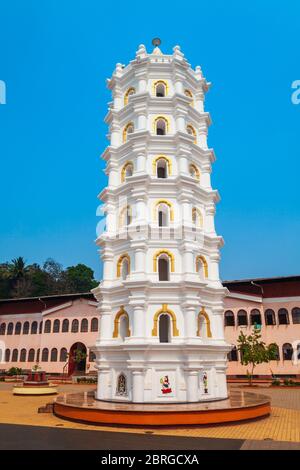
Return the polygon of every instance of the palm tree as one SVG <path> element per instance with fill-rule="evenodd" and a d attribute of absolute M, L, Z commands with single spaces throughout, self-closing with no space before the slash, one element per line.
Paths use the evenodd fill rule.
<path fill-rule="evenodd" d="M 10 273 L 11 277 L 15 280 L 22 278 L 24 278 L 26 274 L 28 271 L 28 267 L 26 266 L 26 262 L 23 257 L 19 257 L 11 260 Z"/>

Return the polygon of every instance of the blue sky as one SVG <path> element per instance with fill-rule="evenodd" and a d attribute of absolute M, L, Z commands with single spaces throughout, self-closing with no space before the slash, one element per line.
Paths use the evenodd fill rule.
<path fill-rule="evenodd" d="M 99 156 L 107 145 L 106 128 L 103 122 L 110 96 L 104 81 L 110 76 L 117 62 L 127 63 L 132 59 L 139 44 L 143 43 L 151 51 L 151 38 L 161 36 L 163 52 L 170 53 L 174 45 L 179 44 L 192 66 L 200 64 L 206 77 L 213 85 L 207 96 L 206 108 L 211 114 L 213 122 L 209 134 L 209 145 L 215 149 L 217 160 L 213 167 L 212 185 L 219 190 L 222 200 L 217 208 L 216 225 L 226 244 L 222 251 L 221 274 L 223 279 L 300 274 L 300 255 L 299 244 L 300 222 L 299 207 L 300 107 L 291 103 L 291 83 L 300 78 L 299 35 L 300 3 L 295 0 L 281 1 L 194 1 L 132 2 L 88 0 L 0 0 L 0 42 L 1 46 L 0 79 L 7 83 L 7 105 L 0 105 L 1 210 L 0 225 L 0 263 L 22 254 L 29 263 L 42 262 L 50 256 L 66 266 L 80 262 L 90 265 L 100 278 L 101 268 L 95 244 L 97 196 L 106 181 Z"/>

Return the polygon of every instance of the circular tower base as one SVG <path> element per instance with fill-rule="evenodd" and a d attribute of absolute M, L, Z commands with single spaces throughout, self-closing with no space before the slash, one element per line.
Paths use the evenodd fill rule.
<path fill-rule="evenodd" d="M 54 405 L 54 414 L 60 418 L 100 425 L 117 425 L 145 427 L 168 426 L 181 426 L 215 424 L 231 422 L 235 422 L 268 416 L 271 412 L 270 398 L 263 395 L 241 391 L 232 391 L 229 398 L 225 400 L 210 402 L 179 404 L 137 404 L 121 402 L 107 402 L 96 400 L 92 393 L 67 394 L 56 398 Z"/>

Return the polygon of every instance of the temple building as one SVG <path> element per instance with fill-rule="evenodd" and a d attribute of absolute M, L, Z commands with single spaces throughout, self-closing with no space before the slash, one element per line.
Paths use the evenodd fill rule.
<path fill-rule="evenodd" d="M 37 363 L 50 374 L 73 374 L 96 373 L 93 349 L 99 333 L 97 302 L 92 293 L 72 295 L 50 296 L 39 298 L 0 300 L 0 372 L 15 366 L 28 371 Z M 229 292 L 225 299 L 224 317 L 225 339 L 234 348 L 228 353 L 227 377 L 246 377 L 247 367 L 240 364 L 240 353 L 235 349 L 240 331 L 251 333 L 254 323 L 261 325 L 262 340 L 269 344 L 273 342 L 278 345 L 278 359 L 269 363 L 258 365 L 255 374 L 260 377 L 270 377 L 272 373 L 279 377 L 300 377 L 300 296 L 300 276 L 227 281 L 223 283 Z M 78 347 L 86 354 L 86 360 L 78 364 L 72 361 L 73 353 Z"/>

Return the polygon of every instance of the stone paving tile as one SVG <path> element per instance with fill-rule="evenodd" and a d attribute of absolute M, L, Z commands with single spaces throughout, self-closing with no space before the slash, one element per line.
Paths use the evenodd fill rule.
<path fill-rule="evenodd" d="M 300 450 L 300 443 L 286 442 L 267 440 L 268 441 L 262 440 L 246 440 L 241 447 L 240 450 Z"/>
<path fill-rule="evenodd" d="M 270 442 L 263 439 L 271 439 L 275 441 L 300 443 L 300 389 L 296 390 L 284 389 L 280 390 L 259 388 L 259 392 L 270 395 L 272 399 L 272 416 L 263 419 L 236 424 L 217 425 L 201 427 L 158 429 L 150 429 L 96 426 L 62 420 L 51 414 L 37 414 L 37 408 L 53 401 L 53 397 L 21 397 L 12 395 L 12 385 L 0 384 L 0 423 L 24 424 L 36 426 L 42 426 L 104 431 L 111 432 L 120 431 L 130 433 L 152 433 L 156 435 L 161 435 L 193 437 L 201 437 L 231 439 L 241 439 L 255 441 L 259 440 L 271 446 Z M 73 392 L 92 390 L 96 387 L 85 385 L 80 386 L 74 385 L 59 386 L 59 391 Z"/>

